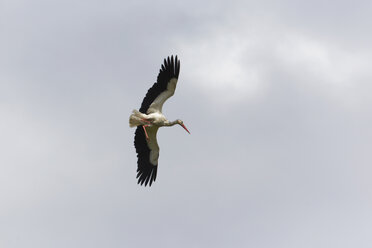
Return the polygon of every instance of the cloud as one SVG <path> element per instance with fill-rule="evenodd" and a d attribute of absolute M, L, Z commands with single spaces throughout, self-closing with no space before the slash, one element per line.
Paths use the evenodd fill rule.
<path fill-rule="evenodd" d="M 182 51 L 182 66 L 187 70 L 184 76 L 186 81 L 192 83 L 194 87 L 202 91 L 213 101 L 217 100 L 221 103 L 228 103 L 238 101 L 247 95 L 254 96 L 260 89 L 262 83 L 260 68 L 254 65 L 248 66 L 244 64 L 244 60 L 254 46 L 247 43 L 246 37 L 242 37 L 235 33 L 228 32 L 228 30 L 219 30 L 214 33 L 206 33 L 205 35 L 186 39 L 180 38 L 176 45 L 178 50 Z"/>
<path fill-rule="evenodd" d="M 368 66 L 372 55 L 362 47 L 358 48 L 339 40 L 337 34 L 333 37 L 321 35 L 311 28 L 302 29 L 288 24 L 291 17 L 280 17 L 272 10 L 261 16 L 254 11 L 245 13 L 233 5 L 222 19 L 211 23 L 206 18 L 197 33 L 190 35 L 186 33 L 177 35 L 173 40 L 174 46 L 181 52 L 182 66 L 188 69 L 183 77 L 201 91 L 209 99 L 217 104 L 234 106 L 244 101 L 256 99 L 262 97 L 269 85 L 282 80 L 293 80 L 304 87 L 317 88 L 324 93 L 339 100 L 341 104 L 360 106 L 363 102 L 354 101 L 359 97 L 354 94 L 364 94 L 357 89 L 371 78 Z M 205 22 L 209 24 L 206 28 Z"/>

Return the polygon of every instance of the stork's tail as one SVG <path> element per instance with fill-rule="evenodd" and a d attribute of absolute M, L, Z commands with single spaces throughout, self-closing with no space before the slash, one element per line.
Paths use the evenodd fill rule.
<path fill-rule="evenodd" d="M 145 125 L 146 123 L 142 120 L 146 118 L 146 115 L 136 110 L 133 110 L 131 116 L 130 114 L 129 122 L 129 126 L 131 127 L 135 127 L 141 125 Z"/>

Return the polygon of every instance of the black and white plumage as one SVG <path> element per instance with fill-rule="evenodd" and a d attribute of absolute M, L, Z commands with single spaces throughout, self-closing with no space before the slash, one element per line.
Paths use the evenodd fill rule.
<path fill-rule="evenodd" d="M 156 179 L 157 173 L 159 152 L 159 148 L 156 137 L 159 127 L 164 126 L 172 126 L 176 124 L 180 125 L 188 132 L 182 121 L 178 119 L 172 122 L 168 121 L 162 113 L 162 108 L 165 101 L 174 94 L 178 79 L 180 68 L 180 63 L 176 55 L 175 59 L 171 56 L 164 60 L 157 78 L 157 82 L 149 89 L 141 105 L 140 111 L 134 110 L 129 119 L 130 127 L 136 127 L 134 143 L 136 149 L 138 160 L 137 176 L 138 180 L 138 184 L 151 186 Z"/>

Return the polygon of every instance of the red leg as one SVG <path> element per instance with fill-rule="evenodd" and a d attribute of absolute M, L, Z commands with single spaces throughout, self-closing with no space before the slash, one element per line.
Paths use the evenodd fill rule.
<path fill-rule="evenodd" d="M 144 130 L 146 137 L 146 139 L 149 139 L 146 129 L 147 125 L 143 125 L 145 126 L 142 126 Z"/>
<path fill-rule="evenodd" d="M 151 122 L 143 118 L 142 117 L 142 121 L 147 122 L 145 123 L 151 124 Z"/>

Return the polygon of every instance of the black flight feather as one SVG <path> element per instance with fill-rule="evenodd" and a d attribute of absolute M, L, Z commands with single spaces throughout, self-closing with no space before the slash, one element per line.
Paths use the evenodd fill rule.
<path fill-rule="evenodd" d="M 138 160 L 137 176 L 138 180 L 138 184 L 139 184 L 143 185 L 144 182 L 146 187 L 149 182 L 149 187 L 156 179 L 157 169 L 157 165 L 155 165 L 151 164 L 149 159 L 150 157 L 150 150 L 147 144 L 146 137 L 143 129 L 142 126 L 138 126 L 135 132 L 135 137 L 134 144 L 136 149 Z"/>
<path fill-rule="evenodd" d="M 139 110 L 142 113 L 146 113 L 151 104 L 156 98 L 160 94 L 167 89 L 167 85 L 169 81 L 173 78 L 177 78 L 178 79 L 180 68 L 180 62 L 177 58 L 177 55 L 173 60 L 173 56 L 166 58 L 164 61 L 163 65 L 162 65 L 157 78 L 157 82 L 153 84 L 153 85 L 148 91 L 143 101 Z"/>

